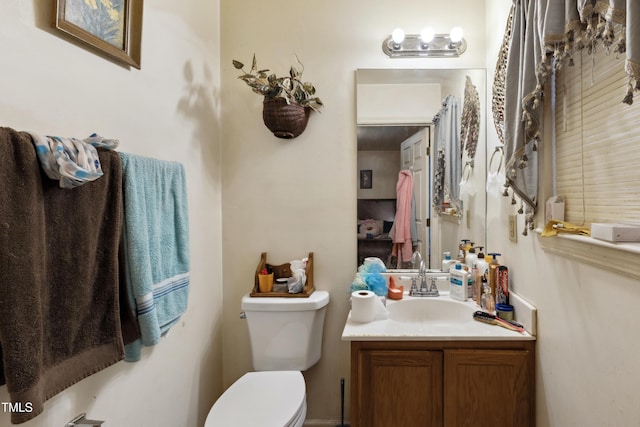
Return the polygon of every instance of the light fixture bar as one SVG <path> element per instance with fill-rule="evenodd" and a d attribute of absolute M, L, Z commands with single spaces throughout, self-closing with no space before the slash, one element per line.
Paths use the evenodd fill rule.
<path fill-rule="evenodd" d="M 406 34 L 404 40 L 398 44 L 394 43 L 391 36 L 384 40 L 382 47 L 383 52 L 391 58 L 428 57 L 458 57 L 466 51 L 467 45 L 466 41 L 463 37 L 459 42 L 452 42 L 449 34 L 435 34 L 433 40 L 426 44 L 422 41 L 420 34 Z"/>

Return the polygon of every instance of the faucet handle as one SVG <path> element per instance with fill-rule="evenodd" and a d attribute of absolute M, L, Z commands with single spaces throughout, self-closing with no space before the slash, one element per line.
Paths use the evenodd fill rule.
<path fill-rule="evenodd" d="M 416 295 L 418 291 L 417 285 L 417 281 L 416 277 L 411 277 L 411 286 L 410 290 L 409 295 Z"/>
<path fill-rule="evenodd" d="M 429 279 L 431 280 L 430 287 L 428 293 L 434 296 L 440 296 L 438 288 L 436 284 L 438 279 L 448 279 L 448 277 L 446 276 L 433 276 Z"/>

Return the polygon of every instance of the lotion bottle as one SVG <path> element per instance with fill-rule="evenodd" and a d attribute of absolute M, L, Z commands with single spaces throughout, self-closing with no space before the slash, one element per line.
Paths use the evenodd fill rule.
<path fill-rule="evenodd" d="M 475 251 L 475 247 L 471 246 L 468 251 L 465 257 L 465 264 L 470 268 L 472 268 L 474 261 L 478 259 L 478 257 Z"/>
<path fill-rule="evenodd" d="M 449 294 L 451 298 L 461 301 L 466 301 L 468 297 L 468 287 L 469 273 L 463 269 L 461 264 L 457 263 L 454 267 L 452 267 L 449 274 L 450 286 L 450 292 Z"/>
<path fill-rule="evenodd" d="M 451 259 L 451 253 L 447 251 L 443 253 L 442 267 L 442 271 L 445 272 L 449 272 L 450 268 L 454 265 L 456 261 Z"/>

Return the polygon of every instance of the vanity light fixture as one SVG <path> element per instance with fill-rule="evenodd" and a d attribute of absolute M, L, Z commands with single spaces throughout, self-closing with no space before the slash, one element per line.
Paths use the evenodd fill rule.
<path fill-rule="evenodd" d="M 466 51 L 467 45 L 466 41 L 463 36 L 463 30 L 459 27 L 454 27 L 449 34 L 435 34 L 433 29 L 429 27 L 425 27 L 420 34 L 405 34 L 403 30 L 399 28 L 394 29 L 390 36 L 385 39 L 382 45 L 382 49 L 385 54 L 392 58 L 432 57 L 458 57 Z"/>
<path fill-rule="evenodd" d="M 405 34 L 403 30 L 401 28 L 398 28 L 394 29 L 391 35 L 392 45 L 393 49 L 400 49 L 405 38 Z"/>

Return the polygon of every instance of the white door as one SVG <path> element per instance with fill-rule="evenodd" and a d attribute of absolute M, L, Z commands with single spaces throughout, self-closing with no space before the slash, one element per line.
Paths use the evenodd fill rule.
<path fill-rule="evenodd" d="M 430 127 L 427 126 L 401 143 L 401 169 L 413 169 L 414 195 L 416 206 L 416 222 L 418 233 L 418 250 L 421 254 L 424 261 L 428 268 L 435 268 L 430 264 L 432 250 L 438 250 L 438 248 L 433 248 L 430 223 L 431 201 L 431 197 L 429 181 L 429 158 L 428 153 L 430 145 Z"/>

